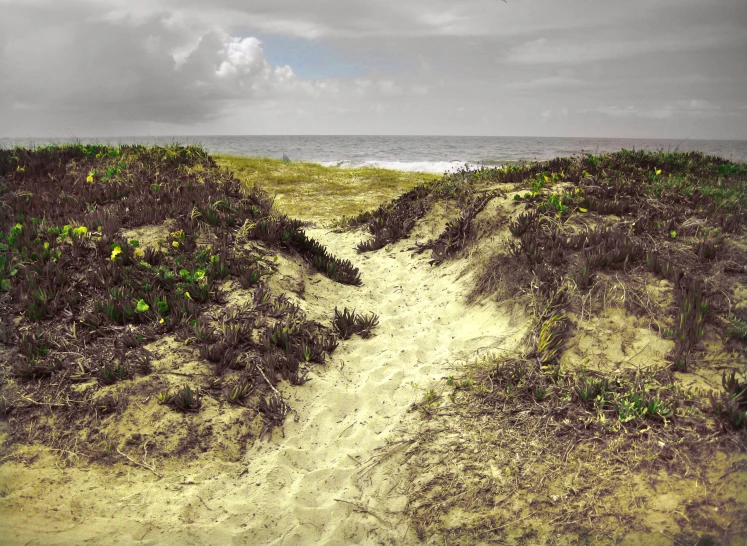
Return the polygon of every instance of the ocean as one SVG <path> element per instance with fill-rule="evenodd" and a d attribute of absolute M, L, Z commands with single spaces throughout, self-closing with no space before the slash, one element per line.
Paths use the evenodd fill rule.
<path fill-rule="evenodd" d="M 345 167 L 370 166 L 401 170 L 439 173 L 465 167 L 492 166 L 525 160 L 542 160 L 577 154 L 611 152 L 622 148 L 673 151 L 699 151 L 734 161 L 747 162 L 747 141 L 579 138 L 520 137 L 410 136 L 228 136 L 118 137 L 91 139 L 0 139 L 0 147 L 17 146 L 38 146 L 51 143 L 58 144 L 69 142 L 122 144 L 127 143 L 160 144 L 200 144 L 210 152 L 247 156 L 281 158 L 285 153 L 291 160 L 317 162 L 325 165 Z"/>

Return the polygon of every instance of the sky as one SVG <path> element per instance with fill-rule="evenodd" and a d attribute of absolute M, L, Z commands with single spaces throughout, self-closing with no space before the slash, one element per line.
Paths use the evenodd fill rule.
<path fill-rule="evenodd" d="M 331 134 L 550 136 L 645 138 L 747 139 L 747 0 L 735 0 L 361 0 L 0 0 L 0 137 L 110 137 L 134 135 Z"/>

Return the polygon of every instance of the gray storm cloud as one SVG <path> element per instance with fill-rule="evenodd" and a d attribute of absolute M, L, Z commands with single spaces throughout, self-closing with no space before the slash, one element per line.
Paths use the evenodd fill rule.
<path fill-rule="evenodd" d="M 677 0 L 606 2 L 586 0 L 430 1 L 319 1 L 219 0 L 208 3 L 191 0 L 80 0 L 74 1 L 0 0 L 0 137 L 142 134 L 291 133 L 487 134 L 504 135 L 747 138 L 747 4 L 742 0 Z M 316 76 L 313 67 L 300 67 L 283 57 L 282 45 L 290 40 L 298 47 L 320 45 L 335 56 L 315 60 L 319 66 L 334 57 L 360 69 Z"/>
<path fill-rule="evenodd" d="M 1 89 L 4 107 L 28 114 L 39 112 L 81 120 L 128 120 L 187 123 L 217 116 L 229 101 L 250 99 L 263 94 L 273 94 L 273 88 L 295 78 L 290 67 L 271 67 L 265 59 L 261 43 L 253 37 L 234 37 L 218 28 L 204 29 L 182 26 L 155 14 L 143 19 L 123 18 L 70 17 L 58 6 L 45 8 L 54 24 L 46 24 L 43 19 L 35 20 L 33 10 L 12 7 L 18 20 L 27 23 L 17 30 L 6 28 L 2 67 L 3 81 Z M 60 26 L 55 22 L 66 17 L 70 18 Z"/>

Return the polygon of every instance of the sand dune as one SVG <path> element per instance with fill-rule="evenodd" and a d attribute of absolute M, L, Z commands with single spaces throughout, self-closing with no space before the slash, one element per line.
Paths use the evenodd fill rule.
<path fill-rule="evenodd" d="M 0 518 L 5 521 L 1 544 L 113 543 L 172 544 L 183 540 L 191 544 L 351 544 L 406 543 L 418 540 L 398 513 L 404 507 L 407 484 L 401 482 L 401 464 L 408 448 L 408 429 L 417 425 L 408 409 L 449 375 L 449 366 L 487 350 L 513 348 L 524 333 L 523 320 L 492 303 L 470 307 L 464 302 L 470 279 L 459 278 L 460 262 L 433 269 L 424 255 L 412 257 L 407 240 L 361 257 L 354 250 L 361 233 L 335 233 L 313 228 L 308 234 L 324 243 L 334 255 L 353 260 L 360 267 L 365 285 L 357 288 L 334 283 L 316 273 L 306 281 L 303 308 L 313 318 L 328 317 L 335 304 L 381 316 L 373 338 L 344 340 L 325 366 L 312 369 L 310 383 L 283 390 L 298 417 L 289 416 L 282 432 L 276 429 L 272 440 L 249 447 L 241 463 L 228 463 L 206 457 L 186 465 L 169 461 L 159 470 L 162 480 L 144 469 L 122 464 L 110 469 L 77 467 L 57 469 L 53 455 L 45 452 L 28 467 L 13 461 L 0 466 L 1 478 L 14 486 L 0 502 Z"/>

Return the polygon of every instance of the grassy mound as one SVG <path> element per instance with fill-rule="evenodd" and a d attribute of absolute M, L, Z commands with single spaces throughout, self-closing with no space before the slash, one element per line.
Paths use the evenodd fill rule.
<path fill-rule="evenodd" d="M 226 411 L 240 442 L 226 448 L 233 456 L 246 438 L 269 435 L 291 409 L 275 387 L 281 379 L 302 385 L 309 365 L 323 363 L 339 339 L 329 326 L 308 319 L 290 296 L 272 292 L 269 282 L 278 266 L 278 257 L 307 264 L 338 284 L 361 285 L 360 273 L 350 262 L 340 260 L 304 233 L 299 222 L 275 211 L 268 196 L 256 187 L 246 187 L 198 147 L 71 146 L 0 150 L 0 352 L 0 415 L 8 422 L 6 448 L 15 443 L 41 443 L 74 457 L 86 456 L 100 460 L 127 456 L 123 446 L 142 446 L 153 456 L 190 453 L 222 443 L 217 427 Z M 155 437 L 132 433 L 154 420 L 159 423 Z M 188 415 L 188 426 L 180 426 L 181 414 Z M 141 406 L 152 399 L 161 405 Z"/>
<path fill-rule="evenodd" d="M 425 418 L 421 430 L 411 439 L 409 504 L 406 510 L 422 538 L 442 534 L 449 543 L 504 539 L 545 542 L 558 530 L 577 541 L 630 536 L 631 531 L 661 530 L 678 544 L 708 536 L 735 537 L 746 531 L 733 524 L 744 520 L 747 507 L 738 497 L 746 476 L 731 481 L 747 439 L 747 353 L 743 326 L 747 324 L 745 219 L 747 215 L 747 166 L 696 153 L 623 152 L 458 173 L 435 184 L 418 186 L 399 199 L 350 221 L 351 226 L 365 225 L 374 238 L 359 245 L 359 252 L 373 251 L 406 236 L 419 219 L 449 196 L 446 226 L 439 235 L 411 250 L 432 252 L 432 264 L 468 257 L 466 272 L 474 277 L 473 302 L 489 297 L 529 312 L 533 325 L 521 346 L 463 366 L 415 406 Z M 683 516 L 663 522 L 651 516 L 663 491 L 680 503 Z M 698 481 L 723 493 L 711 496 L 698 489 Z M 670 475 L 681 477 L 682 483 L 665 485 Z"/>
<path fill-rule="evenodd" d="M 371 167 L 346 168 L 326 167 L 315 163 L 299 162 L 288 162 L 267 158 L 255 158 L 221 155 L 215 155 L 218 164 L 229 169 L 240 179 L 251 185 L 260 184 L 270 194 L 274 196 L 276 206 L 289 215 L 320 222 L 328 222 L 342 216 L 354 216 L 380 203 L 394 198 L 402 192 L 422 183 L 440 177 L 426 173 L 397 171 Z M 307 208 L 310 202 L 316 203 L 312 211 Z"/>

